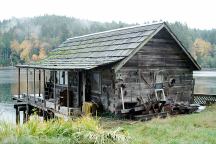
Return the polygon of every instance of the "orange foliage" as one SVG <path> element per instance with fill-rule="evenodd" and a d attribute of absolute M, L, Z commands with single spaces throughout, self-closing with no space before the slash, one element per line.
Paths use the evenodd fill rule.
<path fill-rule="evenodd" d="M 193 44 L 193 48 L 192 46 L 193 50 L 193 52 L 192 52 L 194 57 L 196 58 L 200 56 L 200 57 L 207 56 L 210 54 L 213 49 L 212 50 L 212 45 L 208 42 L 200 38 L 198 38 L 198 40 L 197 38 Z"/>
<path fill-rule="evenodd" d="M 45 58 L 46 57 L 46 53 L 45 48 L 40 48 L 39 54 L 39 58 L 40 60 Z"/>
<path fill-rule="evenodd" d="M 30 40 L 24 40 L 20 45 L 20 49 L 21 47 L 22 51 L 20 55 L 21 59 L 26 61 L 27 62 L 28 62 L 30 58 L 29 59 L 29 55 L 30 53 L 32 48 L 32 44 Z"/>
<path fill-rule="evenodd" d="M 21 42 L 21 45 L 17 40 L 13 40 L 11 43 L 11 49 L 13 53 L 16 53 L 20 55 L 20 58 L 26 62 L 29 62 L 30 60 L 37 61 L 45 58 L 46 56 L 46 49 L 44 48 L 48 48 L 50 45 L 48 43 L 40 41 L 37 36 L 33 33 L 32 32 L 30 39 L 26 39 Z M 39 50 L 39 54 L 38 55 L 33 53 L 33 55 L 31 55 L 33 49 L 37 49 Z"/>

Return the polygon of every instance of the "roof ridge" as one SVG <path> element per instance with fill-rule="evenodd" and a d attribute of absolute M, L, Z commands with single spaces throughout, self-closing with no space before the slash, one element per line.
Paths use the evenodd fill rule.
<path fill-rule="evenodd" d="M 111 32 L 115 32 L 116 31 L 130 29 L 134 28 L 147 26 L 159 24 L 164 24 L 167 22 L 163 21 L 161 22 L 157 22 L 146 24 L 137 25 L 126 27 L 114 29 L 104 31 L 93 33 L 88 34 L 74 37 L 68 38 L 65 42 L 69 40 L 73 40 L 74 39 L 86 37 L 95 35 L 100 34 Z"/>

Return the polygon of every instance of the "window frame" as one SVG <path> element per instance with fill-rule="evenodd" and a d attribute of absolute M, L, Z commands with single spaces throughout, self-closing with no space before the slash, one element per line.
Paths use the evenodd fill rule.
<path fill-rule="evenodd" d="M 91 71 L 91 84 L 93 87 L 93 77 L 96 73 L 97 74 L 99 78 L 98 77 L 99 83 L 98 81 L 99 85 L 98 88 L 100 89 L 96 90 L 93 90 L 91 86 L 91 92 L 95 94 L 101 94 L 102 92 L 102 83 L 101 76 L 101 72 L 97 71 L 93 71 L 92 73 Z"/>

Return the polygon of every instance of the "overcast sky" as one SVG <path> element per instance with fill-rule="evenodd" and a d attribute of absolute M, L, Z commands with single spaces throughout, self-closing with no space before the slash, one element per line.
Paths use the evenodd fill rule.
<path fill-rule="evenodd" d="M 104 22 L 117 21 L 121 21 L 129 23 L 139 23 L 141 24 L 147 21 L 158 20 L 168 21 L 170 22 L 179 21 L 183 23 L 187 23 L 190 27 L 194 28 L 207 29 L 216 28 L 216 0 L 2 0 L 0 6 L 0 20 L 7 19 L 14 17 L 30 17 L 48 14 L 63 15 L 76 18 L 85 19 Z"/>

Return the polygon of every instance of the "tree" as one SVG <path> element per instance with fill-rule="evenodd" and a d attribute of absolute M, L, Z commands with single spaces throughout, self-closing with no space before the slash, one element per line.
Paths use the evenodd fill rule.
<path fill-rule="evenodd" d="M 17 40 L 13 40 L 10 45 L 12 52 L 19 53 L 20 53 L 21 50 L 19 42 Z"/>
<path fill-rule="evenodd" d="M 192 50 L 193 49 L 195 55 L 193 56 L 197 57 L 201 57 L 210 55 L 210 54 L 212 51 L 213 50 L 212 47 L 211 43 L 208 42 L 200 38 L 197 38 L 193 44 Z"/>
<path fill-rule="evenodd" d="M 31 61 L 30 60 L 30 55 L 29 55 L 32 48 L 32 44 L 30 40 L 24 40 L 20 45 L 21 51 L 22 49 L 20 56 L 22 61 L 23 60 L 27 62 Z"/>
<path fill-rule="evenodd" d="M 209 67 L 213 66 L 212 58 L 211 53 L 213 53 L 213 49 L 211 43 L 208 42 L 200 38 L 198 38 L 198 40 L 197 38 L 193 44 L 193 48 L 192 46 L 193 53 L 192 53 L 195 58 L 198 62 L 199 63 L 204 67 Z"/>
<path fill-rule="evenodd" d="M 41 48 L 39 52 L 39 59 L 41 60 L 45 58 L 46 57 L 46 53 L 45 48 Z"/>

